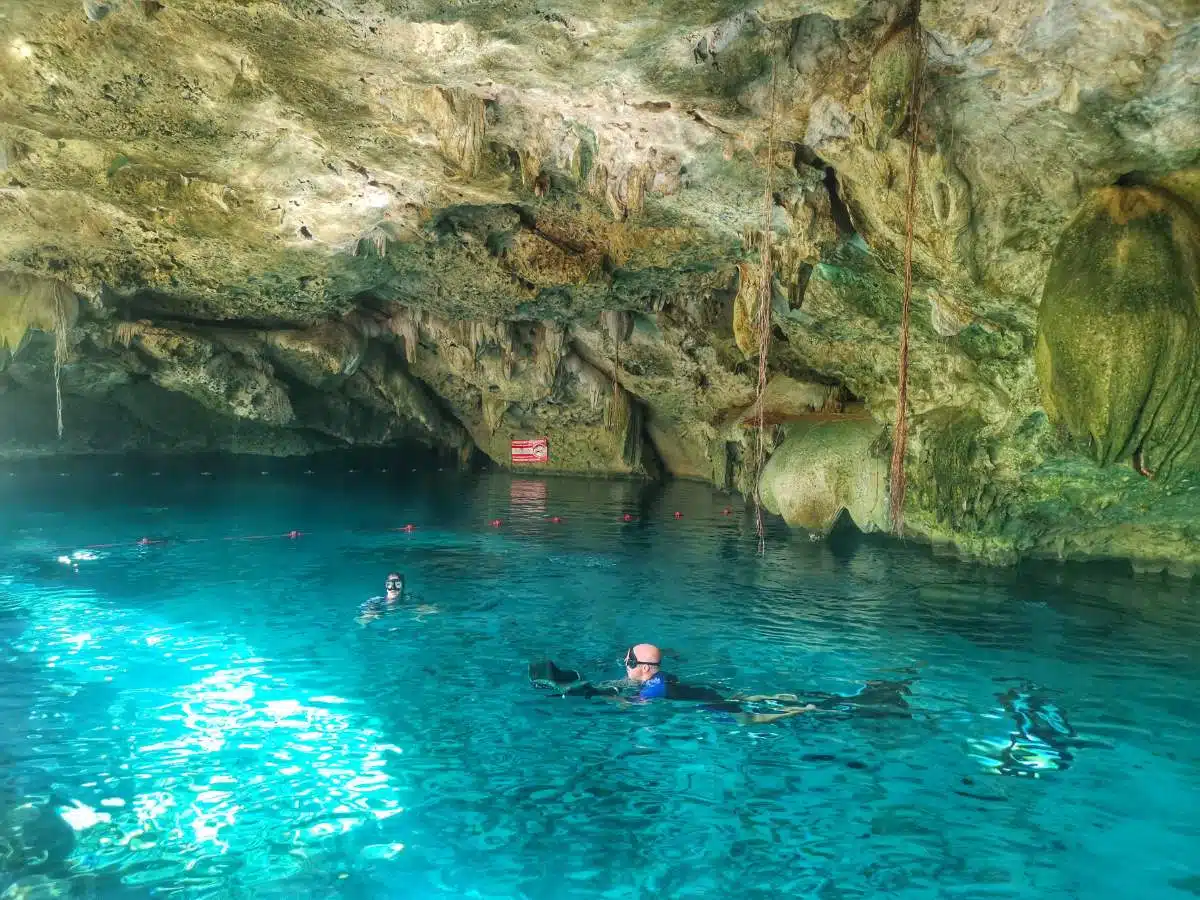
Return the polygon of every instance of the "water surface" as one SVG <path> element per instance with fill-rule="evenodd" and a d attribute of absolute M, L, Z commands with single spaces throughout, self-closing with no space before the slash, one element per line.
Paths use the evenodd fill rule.
<path fill-rule="evenodd" d="M 816 544 L 773 525 L 762 559 L 743 506 L 707 487 L 411 472 L 407 465 L 307 463 L 96 461 L 0 471 L 0 884 L 71 881 L 78 895 L 124 897 L 569 898 L 784 897 L 1184 897 L 1200 893 L 1199 611 L 1192 589 L 1103 567 L 1041 567 L 996 571 L 935 560 L 921 549 L 858 540 Z M 688 703 L 622 707 L 600 700 L 555 699 L 528 684 L 527 663 L 549 657 L 598 681 L 621 676 L 624 648 L 643 639 L 668 648 L 667 667 L 681 678 L 733 693 L 856 694 L 869 680 L 907 683 L 904 710 L 828 710 L 768 725 L 747 725 Z M 355 618 L 392 568 L 407 574 L 412 603 L 363 625 Z"/>

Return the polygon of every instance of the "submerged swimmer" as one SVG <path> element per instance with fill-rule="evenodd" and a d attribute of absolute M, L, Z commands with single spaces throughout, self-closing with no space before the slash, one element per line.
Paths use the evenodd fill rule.
<path fill-rule="evenodd" d="M 764 724 L 812 711 L 853 713 L 865 717 L 908 715 L 908 707 L 903 696 L 909 693 L 908 682 L 869 681 L 858 694 L 847 696 L 816 692 L 801 697 L 794 694 L 757 695 L 737 695 L 728 698 L 712 687 L 684 683 L 662 670 L 662 651 L 652 644 L 638 644 L 628 649 L 623 660 L 626 675 L 624 680 L 594 684 L 583 680 L 577 671 L 560 668 L 550 660 L 530 665 L 529 676 L 534 685 L 557 691 L 559 696 L 612 698 L 627 703 L 642 703 L 660 699 L 699 702 L 705 710 L 731 714 L 742 724 Z M 770 711 L 761 710 L 762 705 L 770 706 Z"/>
<path fill-rule="evenodd" d="M 997 697 L 1003 708 L 1014 719 L 1015 727 L 1009 736 L 1007 744 L 999 746 L 991 768 L 996 774 L 1036 778 L 1044 770 L 1067 770 L 1075 759 L 1072 751 L 1081 748 L 1108 748 L 1105 744 L 1080 738 L 1063 711 L 1042 690 L 1031 684 L 1024 683 L 1018 688 L 1012 688 Z"/>

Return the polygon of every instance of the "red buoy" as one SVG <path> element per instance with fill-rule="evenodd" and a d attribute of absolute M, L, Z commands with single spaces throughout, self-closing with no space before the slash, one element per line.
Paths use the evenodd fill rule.
<path fill-rule="evenodd" d="M 497 519 L 492 520 L 488 523 L 491 527 L 498 528 L 503 524 L 502 520 L 497 518 Z"/>
<path fill-rule="evenodd" d="M 679 519 L 683 518 L 683 516 L 682 512 L 678 511 L 677 510 L 674 514 L 674 518 Z"/>
<path fill-rule="evenodd" d="M 297 530 L 293 530 L 286 535 L 286 537 L 293 540 L 297 539 L 301 536 L 301 532 Z"/>
<path fill-rule="evenodd" d="M 409 523 L 404 526 L 400 531 L 412 533 L 411 532 L 415 531 L 415 525 Z"/>
<path fill-rule="evenodd" d="M 732 508 L 727 506 L 723 510 L 723 516 L 730 516 L 732 513 Z"/>
<path fill-rule="evenodd" d="M 623 521 L 630 522 L 634 520 L 634 518 L 631 514 L 627 513 L 623 515 Z"/>
<path fill-rule="evenodd" d="M 556 524 L 561 524 L 562 518 L 558 516 L 552 516 L 550 519 L 551 523 Z"/>

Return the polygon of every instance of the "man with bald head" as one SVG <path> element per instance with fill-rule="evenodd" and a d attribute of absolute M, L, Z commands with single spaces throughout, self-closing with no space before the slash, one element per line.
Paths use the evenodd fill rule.
<path fill-rule="evenodd" d="M 742 724 L 766 724 L 816 709 L 812 704 L 797 704 L 781 712 L 769 713 L 748 712 L 743 708 L 743 698 L 727 699 L 711 687 L 685 684 L 668 677 L 661 669 L 662 653 L 654 644 L 641 643 L 628 648 L 624 661 L 627 679 L 640 687 L 634 703 L 658 699 L 698 701 L 711 711 L 730 713 Z M 760 701 L 782 699 L 775 697 L 748 698 Z M 788 697 L 793 703 L 796 698 Z"/>
<path fill-rule="evenodd" d="M 560 668 L 549 659 L 529 664 L 529 677 L 534 686 L 554 691 L 556 697 L 603 698 L 624 704 L 636 704 L 659 699 L 698 702 L 704 710 L 729 714 L 738 722 L 744 724 L 765 724 L 816 710 L 874 717 L 889 715 L 908 715 L 905 699 L 910 681 L 892 682 L 869 681 L 858 694 L 847 696 L 811 692 L 804 700 L 794 694 L 724 696 L 712 687 L 682 682 L 662 671 L 662 651 L 652 643 L 638 643 L 628 648 L 623 659 L 626 677 L 623 681 L 594 684 L 584 679 L 577 670 Z M 769 704 L 778 711 L 760 712 L 755 708 L 762 704 Z M 631 684 L 637 691 L 635 696 L 628 695 Z"/>
<path fill-rule="evenodd" d="M 624 662 L 628 679 L 641 686 L 638 695 L 638 699 L 645 700 L 668 697 L 668 682 L 661 669 L 662 651 L 652 644 L 642 643 L 630 647 L 627 651 Z"/>

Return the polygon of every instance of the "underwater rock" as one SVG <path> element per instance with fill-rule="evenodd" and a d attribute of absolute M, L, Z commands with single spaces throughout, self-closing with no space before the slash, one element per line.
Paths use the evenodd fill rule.
<path fill-rule="evenodd" d="M 1036 363 L 1047 415 L 1085 445 L 1101 466 L 1128 459 L 1143 474 L 1167 477 L 1176 466 L 1193 468 L 1200 463 L 1200 227 L 1194 212 L 1166 191 L 1148 187 L 1111 187 L 1098 190 L 1084 203 L 1059 240 L 1046 281 L 1038 323 Z"/>
<path fill-rule="evenodd" d="M 822 534 L 830 532 L 844 510 L 859 528 L 866 532 L 887 530 L 887 461 L 873 449 L 883 430 L 876 422 L 849 420 L 795 425 L 764 467 L 760 483 L 761 499 L 767 510 L 783 517 L 788 524 Z"/>

